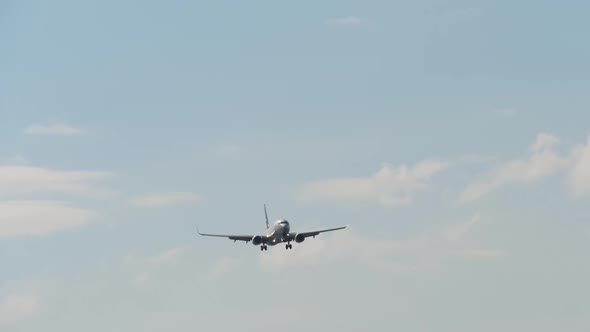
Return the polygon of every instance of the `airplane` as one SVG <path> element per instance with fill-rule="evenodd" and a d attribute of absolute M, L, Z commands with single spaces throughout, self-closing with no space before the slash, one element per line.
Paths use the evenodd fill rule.
<path fill-rule="evenodd" d="M 291 231 L 289 220 L 281 219 L 277 220 L 272 226 L 270 225 L 265 203 L 264 208 L 266 223 L 266 231 L 264 235 L 233 235 L 211 234 L 201 233 L 197 227 L 198 234 L 202 236 L 219 237 L 225 237 L 231 240 L 238 241 L 252 242 L 252 244 L 256 246 L 260 245 L 260 251 L 267 251 L 269 245 L 274 246 L 281 243 L 286 243 L 285 248 L 287 250 L 292 249 L 292 241 L 299 243 L 303 242 L 306 238 L 310 237 L 314 238 L 321 233 L 339 230 L 347 228 L 348 226 L 305 232 L 296 233 Z"/>

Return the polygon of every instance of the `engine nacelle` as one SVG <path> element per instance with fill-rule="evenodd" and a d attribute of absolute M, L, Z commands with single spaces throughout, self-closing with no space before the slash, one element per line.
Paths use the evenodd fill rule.
<path fill-rule="evenodd" d="M 253 245 L 255 245 L 256 246 L 261 244 L 262 242 L 262 237 L 260 236 L 254 236 L 252 240 Z"/>
<path fill-rule="evenodd" d="M 304 241 L 305 240 L 305 236 L 302 234 L 297 234 L 295 238 L 295 242 L 300 243 Z"/>

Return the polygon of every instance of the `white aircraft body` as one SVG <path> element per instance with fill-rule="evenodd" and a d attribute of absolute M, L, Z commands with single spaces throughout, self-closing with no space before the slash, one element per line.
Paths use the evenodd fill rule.
<path fill-rule="evenodd" d="M 278 220 L 271 226 L 269 222 L 265 204 L 264 208 L 266 221 L 266 232 L 262 235 L 233 235 L 211 234 L 202 233 L 197 229 L 200 236 L 224 237 L 235 241 L 244 241 L 247 243 L 251 241 L 253 245 L 257 246 L 260 245 L 260 250 L 263 251 L 268 250 L 268 246 L 274 246 L 281 243 L 286 243 L 285 247 L 287 250 L 292 248 L 292 241 L 299 243 L 303 242 L 308 237 L 314 237 L 321 233 L 344 229 L 348 226 L 305 232 L 291 232 L 290 223 L 286 220 L 282 219 Z"/>

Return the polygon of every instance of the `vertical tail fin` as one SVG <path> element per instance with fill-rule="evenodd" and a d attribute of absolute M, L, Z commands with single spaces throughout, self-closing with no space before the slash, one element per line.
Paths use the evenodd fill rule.
<path fill-rule="evenodd" d="M 266 204 L 264 204 L 264 208 L 266 223 L 266 228 L 269 229 L 269 221 L 267 212 L 266 208 Z"/>

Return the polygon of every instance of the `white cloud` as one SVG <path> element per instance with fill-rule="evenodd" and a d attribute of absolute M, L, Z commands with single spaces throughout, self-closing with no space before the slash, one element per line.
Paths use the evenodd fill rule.
<path fill-rule="evenodd" d="M 143 287 L 147 286 L 148 282 L 150 281 L 150 277 L 148 273 L 144 272 L 139 272 L 141 273 L 137 274 L 134 281 L 136 285 Z"/>
<path fill-rule="evenodd" d="M 590 194 L 590 136 L 585 144 L 578 145 L 573 148 L 570 156 L 571 166 L 568 182 L 571 189 L 576 195 Z"/>
<path fill-rule="evenodd" d="M 30 163 L 25 157 L 19 154 L 12 157 L 4 159 L 1 163 L 7 165 L 25 165 Z"/>
<path fill-rule="evenodd" d="M 146 262 L 151 265 L 157 267 L 169 264 L 175 261 L 185 252 L 185 248 L 175 247 L 177 248 L 172 248 L 164 251 L 153 256 L 146 258 Z"/>
<path fill-rule="evenodd" d="M 560 139 L 556 136 L 544 133 L 539 133 L 535 141 L 531 147 L 532 151 L 537 152 L 541 152 L 545 150 L 553 149 L 554 148 L 560 143 Z"/>
<path fill-rule="evenodd" d="M 153 193 L 142 196 L 135 199 L 134 202 L 136 205 L 146 207 L 157 207 L 168 206 L 181 203 L 188 202 L 197 202 L 201 201 L 202 197 L 194 193 L 186 192 L 164 192 L 160 193 Z"/>
<path fill-rule="evenodd" d="M 5 236 L 39 235 L 80 226 L 89 223 L 95 216 L 95 212 L 84 209 L 72 207 L 65 202 L 51 201 L 26 200 L 24 201 L 0 201 L 0 237 Z"/>
<path fill-rule="evenodd" d="M 145 255 L 139 255 L 129 254 L 125 259 L 126 266 L 132 268 L 132 273 L 134 274 L 133 281 L 136 285 L 143 287 L 149 286 L 159 274 L 165 271 L 180 260 L 183 256 L 187 254 L 189 250 L 183 247 L 173 247 L 149 256 Z"/>
<path fill-rule="evenodd" d="M 464 238 L 477 224 L 479 224 L 481 219 L 479 214 L 476 214 L 471 220 L 467 222 L 449 226 L 443 233 L 444 238 L 448 241 L 452 243 L 458 242 Z"/>
<path fill-rule="evenodd" d="M 460 196 L 460 202 L 474 201 L 487 194 L 502 187 L 513 184 L 533 182 L 559 173 L 565 175 L 568 189 L 575 195 L 583 195 L 590 194 L 590 134 L 585 143 L 576 145 L 567 153 L 560 153 L 557 149 L 560 143 L 560 139 L 553 135 L 542 133 L 536 136 L 535 142 L 530 146 L 529 155 L 525 158 L 508 161 L 501 163 L 493 170 L 478 181 L 467 186 Z"/>
<path fill-rule="evenodd" d="M 479 181 L 468 185 L 459 198 L 461 202 L 468 202 L 476 200 L 485 195 L 501 187 L 512 184 L 519 183 L 527 183 L 535 181 L 554 174 L 561 170 L 566 168 L 568 164 L 566 158 L 563 158 L 555 148 L 559 143 L 559 139 L 553 135 L 545 134 L 539 134 L 530 148 L 529 156 L 527 158 L 514 160 L 502 163 L 496 167 L 493 171 L 486 175 Z"/>
<path fill-rule="evenodd" d="M 0 299 L 0 325 L 26 320 L 32 317 L 40 310 L 41 304 L 41 296 L 40 291 L 34 290 L 27 291 L 10 294 Z"/>
<path fill-rule="evenodd" d="M 91 183 L 95 181 L 104 179 L 110 176 L 110 173 L 102 172 L 76 171 L 60 171 L 43 168 L 26 166 L 0 166 L 0 195 L 6 195 L 40 193 L 78 193 L 96 194 L 100 192 Z"/>
<path fill-rule="evenodd" d="M 125 257 L 124 262 L 126 269 L 129 268 L 131 272 L 130 279 L 132 283 L 144 289 L 155 285 L 164 278 L 168 277 L 177 273 L 174 269 L 189 261 L 188 257 L 193 253 L 189 247 L 173 247 L 151 255 L 130 254 Z M 223 256 L 218 258 L 207 268 L 204 276 L 213 280 L 223 276 L 232 271 L 243 263 L 239 258 L 227 256 Z"/>
<path fill-rule="evenodd" d="M 347 178 L 331 179 L 314 182 L 304 185 L 298 193 L 298 197 L 302 200 L 307 200 L 311 201 L 320 200 L 348 201 L 353 202 L 377 202 L 386 206 L 396 206 L 409 204 L 416 194 L 428 188 L 428 180 L 433 176 L 446 168 L 448 163 L 435 160 L 426 160 L 412 167 L 403 165 L 398 168 L 387 165 L 383 166 L 375 175 L 369 177 Z"/>
<path fill-rule="evenodd" d="M 324 22 L 327 26 L 336 27 L 358 27 L 363 26 L 372 25 L 373 22 L 367 19 L 355 16 L 349 16 L 345 17 L 333 18 L 328 19 Z"/>
<path fill-rule="evenodd" d="M 437 267 L 447 260 L 456 258 L 487 259 L 495 258 L 505 254 L 501 251 L 466 247 L 466 242 L 472 236 L 473 228 L 481 222 L 478 214 L 468 221 L 450 225 L 442 229 L 416 235 L 404 240 L 385 240 L 360 236 L 351 229 L 330 234 L 323 234 L 316 239 L 308 239 L 299 245 L 294 243 L 294 249 L 286 251 L 279 246 L 260 253 L 259 261 L 262 266 L 270 269 L 283 268 L 290 268 L 295 265 L 307 266 L 326 263 L 331 261 L 344 260 L 357 263 L 378 270 L 389 273 L 407 273 L 420 271 Z"/>
<path fill-rule="evenodd" d="M 240 263 L 238 259 L 231 257 L 223 257 L 218 260 L 214 264 L 209 273 L 209 278 L 214 279 L 218 278 L 234 270 Z"/>
<path fill-rule="evenodd" d="M 0 200 L 0 236 L 13 236 L 40 235 L 80 226 L 89 223 L 95 216 L 95 212 L 85 209 L 71 206 L 67 202 L 51 200 L 31 200 L 13 199 L 17 196 L 50 193 L 71 194 L 101 195 L 107 192 L 98 189 L 93 182 L 109 177 L 111 173 L 99 172 L 75 171 L 60 171 L 37 167 L 25 166 L 0 166 L 0 195 L 11 200 Z"/>
<path fill-rule="evenodd" d="M 25 134 L 32 135 L 78 135 L 83 133 L 82 130 L 63 123 L 58 123 L 54 124 L 49 124 L 45 125 L 39 124 L 33 124 L 25 129 Z"/>

